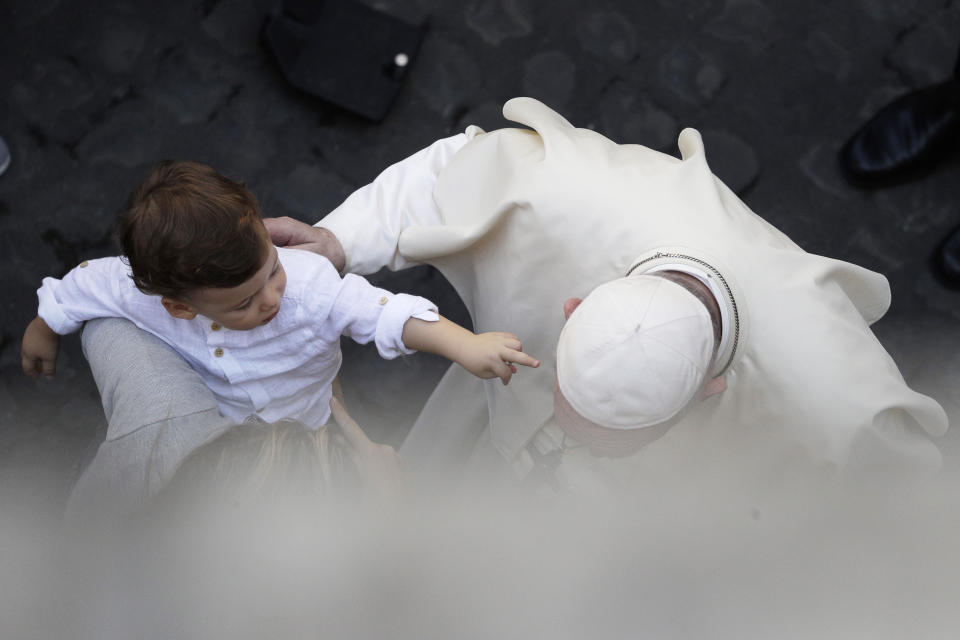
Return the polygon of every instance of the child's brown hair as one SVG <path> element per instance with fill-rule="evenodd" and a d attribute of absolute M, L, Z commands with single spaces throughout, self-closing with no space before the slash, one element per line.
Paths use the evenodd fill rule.
<path fill-rule="evenodd" d="M 227 288 L 237 286 L 248 280 L 261 268 L 266 257 L 269 238 L 262 223 L 256 198 L 243 184 L 224 177 L 205 163 L 167 161 L 159 163 L 130 195 L 118 225 L 118 233 L 125 257 L 131 268 L 135 285 L 144 293 L 178 298 L 191 291 L 202 288 Z"/>

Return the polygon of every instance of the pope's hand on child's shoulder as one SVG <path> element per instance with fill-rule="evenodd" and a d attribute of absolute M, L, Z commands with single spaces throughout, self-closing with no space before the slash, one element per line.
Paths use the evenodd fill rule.
<path fill-rule="evenodd" d="M 342 272 L 345 264 L 345 257 L 343 249 L 338 239 L 328 230 L 324 228 L 311 226 L 289 217 L 284 216 L 276 218 L 264 218 L 263 223 L 273 243 L 277 246 L 306 250 L 319 254 L 330 260 L 337 270 Z"/>

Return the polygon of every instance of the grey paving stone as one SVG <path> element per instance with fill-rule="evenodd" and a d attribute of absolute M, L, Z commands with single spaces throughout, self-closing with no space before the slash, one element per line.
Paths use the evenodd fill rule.
<path fill-rule="evenodd" d="M 674 0 L 657 0 L 657 3 L 669 11 L 682 11 L 684 16 L 688 19 L 701 19 L 712 12 L 717 11 L 717 5 L 723 4 L 723 0 L 686 0 L 680 4 Z"/>
<path fill-rule="evenodd" d="M 131 180 L 128 173 L 114 173 L 105 168 L 104 173 L 115 175 L 117 179 L 107 188 L 94 182 L 98 172 L 89 170 L 78 171 L 49 186 L 53 194 L 51 205 L 43 210 L 35 212 L 36 221 L 61 231 L 67 240 L 79 246 L 99 244 L 106 233 L 110 231 L 117 215 L 128 194 L 142 177 L 141 172 L 136 172 Z M 79 261 L 92 256 L 79 256 Z"/>
<path fill-rule="evenodd" d="M 917 0 L 903 0 L 895 2 L 890 2 L 887 0 L 857 0 L 865 16 L 877 22 L 884 22 L 896 24 L 903 24 L 909 20 L 911 15 L 916 9 L 918 4 Z"/>
<path fill-rule="evenodd" d="M 173 51 L 161 61 L 158 77 L 142 90 L 144 99 L 164 108 L 177 124 L 184 125 L 205 123 L 211 121 L 217 114 L 243 86 L 240 74 L 233 73 L 228 65 L 211 52 L 199 47 L 192 47 L 185 51 Z"/>
<path fill-rule="evenodd" d="M 32 63 L 23 70 L 18 81 L 11 88 L 12 103 L 15 108 L 32 122 L 42 126 L 51 123 L 62 111 L 78 109 L 95 99 L 97 88 L 89 73 L 77 64 L 66 59 L 54 57 L 45 57 Z"/>
<path fill-rule="evenodd" d="M 15 375 L 22 375 L 22 373 L 13 369 L 16 364 L 12 362 L 8 368 L 10 375 L 0 376 L 0 424 L 12 425 L 22 410 L 20 401 L 17 395 L 11 392 L 8 381 Z M 8 451 L 20 435 L 20 431 L 12 428 L 0 429 L 0 451 Z M 4 367 L 0 366 L 0 371 L 5 371 Z"/>
<path fill-rule="evenodd" d="M 691 45 L 681 44 L 668 51 L 660 60 L 658 69 L 660 81 L 672 90 L 674 94 L 689 103 L 699 106 L 705 106 L 712 100 L 723 83 L 724 72 Z"/>
<path fill-rule="evenodd" d="M 478 126 L 486 131 L 492 131 L 509 125 L 503 116 L 503 104 L 498 102 L 486 101 L 467 111 L 457 123 L 457 130 L 465 130 L 467 126 L 472 125 Z"/>
<path fill-rule="evenodd" d="M 377 10 L 385 13 L 410 24 L 419 24 L 429 19 L 431 15 L 438 12 L 438 5 L 443 5 L 443 0 L 363 0 L 365 4 Z"/>
<path fill-rule="evenodd" d="M 932 275 L 925 271 L 920 271 L 915 279 L 914 290 L 922 302 L 929 308 L 949 316 L 960 324 L 960 292 L 945 289 Z M 949 378 L 945 376 L 945 372 L 940 372 L 940 376 L 949 381 L 955 386 L 957 378 Z M 953 345 L 957 345 L 955 332 Z"/>
<path fill-rule="evenodd" d="M 300 164 L 274 188 L 270 188 L 266 192 L 270 206 L 274 209 L 270 215 L 289 215 L 296 218 L 315 222 L 323 213 L 331 210 L 341 203 L 353 190 L 352 186 L 346 183 L 338 176 L 322 170 L 314 164 Z"/>
<path fill-rule="evenodd" d="M 468 5 L 464 12 L 466 25 L 489 45 L 496 46 L 506 39 L 517 38 L 530 34 L 533 29 L 533 24 L 530 17 L 531 12 L 529 0 L 479 0 Z"/>
<path fill-rule="evenodd" d="M 833 77 L 836 82 L 843 82 L 848 78 L 851 71 L 851 67 L 849 50 L 840 44 L 825 31 L 817 28 L 807 36 L 804 42 L 804 46 L 809 58 L 818 70 Z"/>
<path fill-rule="evenodd" d="M 916 87 L 943 81 L 951 75 L 956 58 L 960 49 L 960 8 L 937 12 L 914 27 L 907 29 L 897 41 L 890 52 L 885 58 L 885 62 L 897 72 L 906 84 Z"/>
<path fill-rule="evenodd" d="M 951 196 L 957 190 L 948 170 L 942 179 L 939 175 L 915 184 L 908 184 L 878 192 L 873 198 L 877 208 L 887 215 L 888 223 L 885 227 L 894 229 L 896 234 L 908 237 L 926 236 L 948 228 L 955 223 L 960 223 L 960 209 Z"/>
<path fill-rule="evenodd" d="M 753 53 L 760 53 L 783 36 L 783 28 L 772 8 L 759 0 L 727 0 L 722 12 L 705 24 L 704 33 L 741 45 Z"/>
<path fill-rule="evenodd" d="M 44 132 L 36 128 L 25 117 L 19 127 L 3 135 L 11 150 L 12 160 L 7 172 L 2 177 L 3 182 L 0 186 L 0 201 L 5 197 L 10 197 L 7 206 L 13 209 L 25 209 L 33 206 L 33 200 L 38 196 L 34 194 L 50 182 L 50 177 L 65 167 L 71 167 L 74 162 L 68 150 L 50 140 Z M 23 196 L 30 193 L 29 202 L 25 202 Z"/>
<path fill-rule="evenodd" d="M 614 62 L 626 62 L 634 58 L 637 54 L 637 33 L 630 21 L 623 14 L 613 11 L 593 12 L 577 26 L 577 34 L 583 49 L 604 59 Z"/>
<path fill-rule="evenodd" d="M 485 71 L 481 69 L 474 57 L 461 43 L 454 42 L 434 33 L 425 38 L 419 55 L 411 74 L 412 85 L 410 89 L 420 97 L 426 107 L 436 114 L 451 116 L 467 102 L 465 98 L 471 95 L 476 88 L 482 85 Z"/>
<path fill-rule="evenodd" d="M 38 197 L 31 206 L 22 208 L 14 212 L 9 220 L 5 220 L 3 226 L 4 233 L 0 235 L 0 248 L 7 251 L 8 258 L 4 261 L 5 270 L 12 270 L 12 276 L 3 286 L 17 286 L 23 283 L 28 283 L 35 288 L 38 276 L 51 275 L 60 266 L 52 247 L 43 241 L 41 237 L 43 232 L 50 224 L 49 212 L 55 211 L 59 204 L 54 197 L 43 198 Z M 32 307 L 36 302 L 34 298 L 28 302 L 27 306 Z M 31 273 L 31 269 L 38 271 Z"/>
<path fill-rule="evenodd" d="M 244 85 L 243 90 L 236 94 L 230 102 L 228 111 L 230 115 L 245 126 L 249 128 L 272 132 L 281 127 L 292 119 L 302 115 L 304 111 L 299 103 L 288 100 L 265 100 L 264 95 L 271 94 L 283 86 L 279 77 L 275 78 L 270 77 L 267 81 L 253 77 Z"/>
<path fill-rule="evenodd" d="M 629 84 L 623 81 L 618 81 L 611 84 L 600 98 L 600 120 L 602 132 L 609 137 L 621 143 L 637 143 L 656 149 L 674 151 L 680 127 L 677 122 L 668 112 L 641 95 Z"/>
<path fill-rule="evenodd" d="M 868 95 L 862 99 L 862 105 L 858 112 L 859 118 L 853 125 L 850 131 L 850 136 L 858 128 L 877 113 L 882 108 L 887 104 L 901 96 L 910 89 L 900 85 L 885 85 L 874 90 Z"/>
<path fill-rule="evenodd" d="M 202 155 L 196 156 L 225 174 L 250 182 L 254 177 L 259 175 L 272 163 L 276 162 L 279 155 L 289 151 L 277 138 L 264 129 L 239 122 L 229 114 L 223 114 L 214 122 L 204 128 L 205 137 L 209 140 L 196 151 Z"/>
<path fill-rule="evenodd" d="M 122 105 L 116 109 L 81 141 L 75 150 L 80 160 L 92 164 L 113 164 L 129 168 L 149 166 L 165 156 L 161 152 L 166 133 L 158 127 L 159 120 L 156 113 L 150 108 L 143 109 L 143 101 L 137 100 Z"/>
<path fill-rule="evenodd" d="M 902 270 L 910 258 L 902 252 L 902 248 L 895 239 L 882 237 L 878 234 L 872 232 L 869 227 L 863 226 L 853 233 L 846 244 L 845 251 L 852 256 L 856 256 L 856 263 L 870 269 L 881 273 L 888 274 Z"/>
<path fill-rule="evenodd" d="M 843 199 L 850 199 L 855 197 L 856 193 L 840 174 L 837 157 L 838 146 L 833 143 L 818 142 L 799 158 L 797 164 L 800 171 L 808 179 L 819 189 L 830 196 Z"/>
<path fill-rule="evenodd" d="M 126 16 L 125 19 L 114 18 L 107 21 L 103 25 L 97 46 L 97 53 L 105 68 L 112 73 L 128 73 L 137 66 L 142 52 L 148 39 L 149 26 L 134 16 Z"/>
<path fill-rule="evenodd" d="M 10 0 L 6 8 L 10 13 L 14 20 L 14 26 L 17 28 L 29 27 L 38 21 L 49 16 L 60 4 L 60 0 Z"/>
<path fill-rule="evenodd" d="M 570 97 L 575 84 L 576 66 L 570 57 L 559 51 L 544 51 L 533 55 L 524 62 L 523 67 L 522 89 L 525 95 L 533 97 L 552 105 L 566 105 Z"/>
<path fill-rule="evenodd" d="M 741 194 L 755 182 L 759 174 L 760 169 L 756 153 L 752 146 L 728 130 L 706 129 L 701 132 L 708 162 L 711 169 L 728 187 L 736 193 Z"/>
<path fill-rule="evenodd" d="M 726 76 L 722 70 L 712 63 L 708 62 L 697 71 L 694 77 L 694 82 L 701 96 L 709 100 L 711 99 L 720 91 L 726 80 Z"/>
<path fill-rule="evenodd" d="M 214 40 L 228 53 L 235 56 L 256 54 L 259 47 L 259 34 L 262 18 L 250 0 L 219 0 L 208 15 L 202 20 L 202 29 L 208 36 Z"/>

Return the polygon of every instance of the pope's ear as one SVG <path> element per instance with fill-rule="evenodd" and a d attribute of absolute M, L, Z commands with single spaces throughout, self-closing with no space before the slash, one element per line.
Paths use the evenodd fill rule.
<path fill-rule="evenodd" d="M 570 316 L 582 302 L 584 300 L 581 298 L 570 298 L 565 301 L 563 307 L 565 319 L 569 319 Z"/>
<path fill-rule="evenodd" d="M 193 319 L 197 314 L 197 310 L 190 305 L 182 301 L 166 297 L 161 297 L 161 303 L 168 313 L 175 318 L 189 320 Z"/>

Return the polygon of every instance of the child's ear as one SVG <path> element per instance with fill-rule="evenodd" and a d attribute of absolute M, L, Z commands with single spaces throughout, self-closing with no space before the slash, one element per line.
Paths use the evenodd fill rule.
<path fill-rule="evenodd" d="M 195 318 L 197 314 L 197 310 L 187 303 L 174 299 L 166 297 L 161 297 L 161 303 L 168 313 L 175 318 L 189 320 Z"/>

